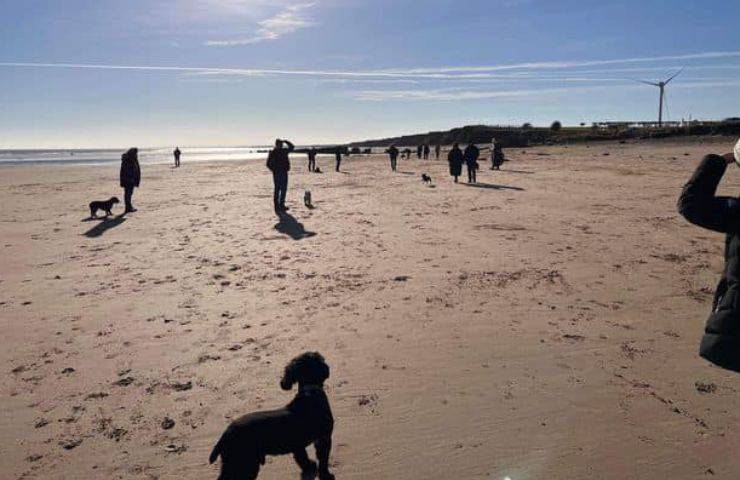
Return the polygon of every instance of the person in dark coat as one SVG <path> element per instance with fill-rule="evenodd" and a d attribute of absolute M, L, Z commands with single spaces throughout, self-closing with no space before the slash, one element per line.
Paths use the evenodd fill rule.
<path fill-rule="evenodd" d="M 178 146 L 176 148 L 173 152 L 175 163 L 175 167 L 180 167 L 180 162 L 181 152 Z"/>
<path fill-rule="evenodd" d="M 397 149 L 395 145 L 391 145 L 386 151 L 388 153 L 390 160 L 391 167 L 394 172 L 396 171 L 397 163 L 397 159 L 399 154 L 399 150 Z"/>
<path fill-rule="evenodd" d="M 435 147 L 435 151 L 436 159 L 439 159 L 441 152 L 441 145 L 439 144 L 438 143 Z"/>
<path fill-rule="evenodd" d="M 468 179 L 468 183 L 476 183 L 476 174 L 478 167 L 478 163 L 477 161 L 480 155 L 480 151 L 476 145 L 471 143 L 466 148 L 464 152 L 464 159 L 467 167 Z"/>
<path fill-rule="evenodd" d="M 492 170 L 500 170 L 500 167 L 503 163 L 505 159 L 503 151 L 500 143 L 496 142 L 493 146 L 492 153 Z"/>
<path fill-rule="evenodd" d="M 684 187 L 678 202 L 678 210 L 681 215 L 694 224 L 710 230 L 726 234 L 725 245 L 725 267 L 715 293 L 712 308 L 699 349 L 699 355 L 712 363 L 729 370 L 740 372 L 740 198 L 716 196 L 715 192 L 727 166 L 735 161 L 734 155 L 730 153 L 723 156 L 709 155 L 705 157 Z"/>
<path fill-rule="evenodd" d="M 307 152 L 308 158 L 308 166 L 309 172 L 315 172 L 316 166 L 316 159 L 317 151 L 315 147 L 311 147 Z"/>
<path fill-rule="evenodd" d="M 294 146 L 290 141 L 286 140 L 276 139 L 274 148 L 268 153 L 267 166 L 273 175 L 274 191 L 274 208 L 276 213 L 286 212 L 290 209 L 285 205 L 288 183 L 288 173 L 290 169 L 289 153 L 294 150 Z"/>
<path fill-rule="evenodd" d="M 140 168 L 138 160 L 138 148 L 131 148 L 123 154 L 121 158 L 120 177 L 120 186 L 124 189 L 125 213 L 129 213 L 137 211 L 132 204 L 132 197 L 134 189 L 140 185 Z"/>
<path fill-rule="evenodd" d="M 340 150 L 336 150 L 335 153 L 335 170 L 336 172 L 340 172 L 340 167 L 342 159 L 342 154 Z"/>
<path fill-rule="evenodd" d="M 428 144 L 424 144 L 423 149 L 423 157 L 425 160 L 429 158 L 430 152 L 430 147 Z"/>
<path fill-rule="evenodd" d="M 458 184 L 458 178 L 462 172 L 463 157 L 463 153 L 460 149 L 458 143 L 454 143 L 452 149 L 449 151 L 448 156 L 449 169 L 450 175 L 454 177 L 454 182 Z"/>
<path fill-rule="evenodd" d="M 417 158 L 420 159 L 422 158 L 423 150 L 423 145 L 419 144 L 417 147 Z"/>

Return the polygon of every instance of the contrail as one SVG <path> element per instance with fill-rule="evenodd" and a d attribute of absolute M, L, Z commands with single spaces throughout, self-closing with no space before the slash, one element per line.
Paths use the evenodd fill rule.
<path fill-rule="evenodd" d="M 74 69 L 117 70 L 163 72 L 179 72 L 218 75 L 263 76 L 274 75 L 305 77 L 375 78 L 459 79 L 470 79 L 483 78 L 508 80 L 527 79 L 526 75 L 531 75 L 531 71 L 554 70 L 572 70 L 586 67 L 682 60 L 714 59 L 740 57 L 740 51 L 726 51 L 724 52 L 709 52 L 679 55 L 581 61 L 530 62 L 526 63 L 483 66 L 465 66 L 403 69 L 361 70 L 357 71 L 244 68 L 130 65 L 73 63 L 7 62 L 0 62 L 0 67 Z M 515 75 L 498 75 L 492 72 L 520 70 Z"/>

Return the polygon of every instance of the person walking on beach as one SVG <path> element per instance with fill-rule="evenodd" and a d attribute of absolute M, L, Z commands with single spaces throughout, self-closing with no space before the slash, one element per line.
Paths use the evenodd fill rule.
<path fill-rule="evenodd" d="M 437 160 L 439 159 L 441 152 L 441 146 L 440 144 L 436 144 L 435 149 L 435 155 Z"/>
<path fill-rule="evenodd" d="M 740 372 L 740 345 L 737 334 L 740 323 L 740 198 L 720 196 L 716 196 L 716 190 L 729 164 L 740 161 L 740 150 L 737 156 L 731 153 L 721 156 L 712 154 L 705 157 L 684 187 L 678 201 L 678 212 L 690 222 L 706 229 L 726 234 L 725 245 L 725 267 L 715 292 L 711 313 L 706 323 L 704 334 L 700 342 L 699 355 L 715 365 L 736 372 Z"/>
<path fill-rule="evenodd" d="M 399 154 L 399 150 L 397 149 L 395 145 L 391 145 L 386 151 L 388 153 L 390 160 L 391 168 L 395 173 L 397 166 L 397 159 Z"/>
<path fill-rule="evenodd" d="M 132 204 L 132 196 L 135 188 L 140 186 L 140 168 L 138 160 L 138 148 L 131 148 L 123 154 L 121 158 L 120 177 L 120 186 L 124 189 L 125 213 L 129 213 L 137 211 Z"/>
<path fill-rule="evenodd" d="M 289 153 L 294 150 L 294 146 L 290 141 L 282 139 L 276 139 L 274 148 L 268 153 L 267 166 L 272 173 L 274 186 L 274 208 L 276 213 L 286 212 L 290 209 L 285 205 L 288 183 L 288 173 L 290 169 Z"/>
<path fill-rule="evenodd" d="M 422 158 L 423 150 L 423 145 L 419 144 L 417 147 L 417 159 L 421 159 Z"/>
<path fill-rule="evenodd" d="M 341 151 L 337 149 L 335 152 L 335 170 L 336 172 L 340 172 L 340 167 L 342 159 L 342 156 Z"/>
<path fill-rule="evenodd" d="M 176 148 L 173 152 L 175 163 L 175 167 L 180 167 L 180 160 L 181 152 L 178 146 Z"/>
<path fill-rule="evenodd" d="M 428 144 L 424 144 L 423 149 L 423 157 L 425 160 L 429 158 L 430 152 L 430 147 Z"/>
<path fill-rule="evenodd" d="M 503 163 L 505 159 L 501 144 L 494 141 L 492 144 L 492 150 L 491 157 L 492 165 L 491 170 L 500 170 L 500 167 Z"/>
<path fill-rule="evenodd" d="M 308 168 L 309 172 L 315 172 L 316 166 L 316 159 L 317 151 L 315 147 L 311 147 L 307 152 L 308 158 Z"/>
<path fill-rule="evenodd" d="M 463 153 L 460 149 L 458 143 L 454 143 L 452 149 L 448 153 L 448 157 L 449 169 L 450 175 L 454 177 L 454 182 L 458 184 L 458 178 L 462 172 L 463 157 Z"/>
<path fill-rule="evenodd" d="M 476 183 L 476 174 L 478 167 L 478 163 L 477 161 L 480 155 L 480 151 L 476 145 L 471 143 L 466 148 L 464 152 L 464 159 L 467 167 L 468 179 L 468 183 Z"/>

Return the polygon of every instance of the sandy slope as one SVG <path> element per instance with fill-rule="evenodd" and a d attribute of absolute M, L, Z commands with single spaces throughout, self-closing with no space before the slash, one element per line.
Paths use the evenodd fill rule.
<path fill-rule="evenodd" d="M 503 479 L 739 478 L 736 450 L 740 444 L 738 379 L 699 360 L 696 350 L 721 262 L 722 237 L 687 225 L 673 207 L 681 186 L 704 152 L 730 148 L 724 139 L 539 148 L 511 151 L 504 172 L 481 171 L 481 186 L 452 185 L 443 162 L 401 161 L 401 172 L 391 175 L 385 158 L 348 159 L 345 173 L 306 174 L 304 161 L 294 161 L 291 197 L 296 224 L 275 227 L 270 180 L 261 163 L 208 165 L 144 168 L 137 213 L 108 223 L 85 222 L 87 202 L 119 193 L 116 168 L 7 168 L 0 170 L 0 318 L 3 335 L 0 434 L 1 478 L 216 478 L 217 467 L 206 465 L 209 451 L 230 417 L 255 409 L 278 406 L 291 398 L 277 386 L 286 360 L 306 349 L 321 350 L 333 366 L 328 389 L 337 421 L 332 458 L 337 478 Z M 291 458 L 271 459 L 259 478 L 300 478 Z M 308 212 L 299 202 L 304 188 L 311 188 L 317 208 Z M 730 171 L 723 190 L 736 194 L 740 171 Z M 435 187 L 422 185 L 420 172 L 431 173 Z M 160 427 L 165 416 L 176 421 L 171 430 Z M 707 382 L 710 393 L 701 393 L 694 382 Z M 165 451 L 168 444 L 186 449 L 178 454 Z"/>

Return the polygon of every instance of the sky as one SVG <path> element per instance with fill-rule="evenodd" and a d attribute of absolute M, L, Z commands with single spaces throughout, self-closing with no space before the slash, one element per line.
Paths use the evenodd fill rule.
<path fill-rule="evenodd" d="M 469 124 L 548 125 L 556 119 L 567 125 L 600 121 L 657 120 L 658 89 L 635 80 L 656 82 L 684 69 L 667 87 L 667 120 L 723 118 L 740 115 L 740 5 L 737 0 L 690 1 L 664 0 L 562 0 L 558 2 L 535 0 L 0 0 L 0 148 L 81 148 L 188 145 L 267 145 L 279 136 L 300 144 L 333 143 L 447 129 Z"/>

